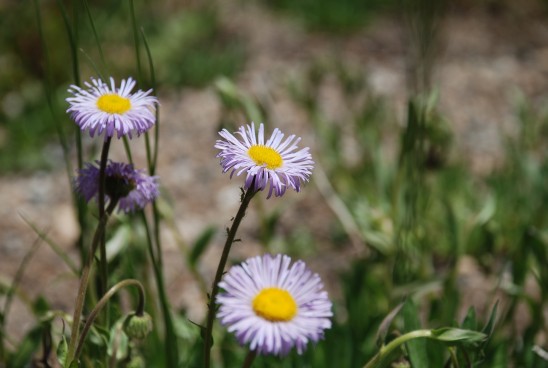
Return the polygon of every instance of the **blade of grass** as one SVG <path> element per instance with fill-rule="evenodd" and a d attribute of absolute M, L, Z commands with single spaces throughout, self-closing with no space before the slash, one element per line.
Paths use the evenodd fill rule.
<path fill-rule="evenodd" d="M 122 139 L 127 158 L 129 163 L 133 165 L 133 160 L 131 150 L 127 136 L 123 136 L 123 138 Z"/>
<path fill-rule="evenodd" d="M 4 305 L 2 312 L 2 317 L 0 320 L 0 361 L 5 361 L 4 334 L 5 326 L 13 299 L 14 293 L 23 276 L 25 270 L 32 257 L 40 247 L 42 241 L 42 237 L 38 237 L 33 244 L 29 250 L 25 255 L 16 271 L 13 281 L 6 294 Z"/>
<path fill-rule="evenodd" d="M 53 251 L 61 258 L 66 265 L 70 268 L 71 272 L 76 275 L 80 274 L 78 268 L 74 262 L 69 258 L 64 250 L 60 249 L 60 247 L 48 237 L 46 233 L 42 231 L 29 219 L 21 213 L 18 214 L 23 220 L 39 237 L 43 241 L 50 246 Z"/>
<path fill-rule="evenodd" d="M 51 65 L 48 49 L 44 36 L 41 12 L 38 0 L 34 0 L 34 3 L 40 43 L 44 52 L 44 66 L 45 70 L 44 87 L 47 103 L 52 115 L 59 141 L 62 148 L 66 171 L 69 184 L 71 184 L 71 174 L 73 170 L 69 154 L 69 149 L 67 140 L 61 121 L 56 114 L 53 101 L 54 91 L 52 87 L 51 76 L 52 76 Z M 78 242 L 78 247 L 80 254 L 81 261 L 83 262 L 85 256 L 83 248 L 83 234 L 87 226 L 85 215 L 87 204 L 81 199 L 74 193 L 72 198 L 78 212 L 78 218 L 81 229 L 81 233 Z M 69 33 L 69 42 L 71 38 L 70 28 L 66 28 Z M 61 12 L 64 14 L 65 24 L 67 24 L 66 13 Z"/>
<path fill-rule="evenodd" d="M 155 175 L 157 159 L 158 155 L 158 149 L 160 121 L 159 116 L 160 112 L 159 110 L 159 106 L 156 106 L 156 122 L 154 130 L 154 147 L 152 155 L 151 161 L 149 161 L 149 171 L 150 175 Z M 156 92 L 156 79 L 155 72 L 152 55 L 150 49 L 145 33 L 143 28 L 141 28 L 141 33 L 146 52 L 149 68 L 151 84 L 151 88 Z M 145 133 L 148 144 L 148 131 Z"/>
<path fill-rule="evenodd" d="M 134 0 L 129 0 L 130 8 L 130 12 L 131 24 L 133 32 L 136 62 L 137 72 L 137 79 L 139 84 L 143 83 L 142 82 L 142 70 L 140 56 L 139 34 L 137 26 L 135 11 Z"/>
<path fill-rule="evenodd" d="M 77 47 L 77 39 L 75 36 L 78 24 L 74 21 L 74 29 L 70 24 L 69 18 L 65 6 L 61 0 L 56 0 L 58 6 L 60 10 L 64 23 L 69 43 L 74 84 L 80 87 L 81 83 Z M 78 239 L 78 245 L 82 262 L 85 260 L 84 242 L 84 235 L 87 231 L 87 222 L 86 220 L 87 204 L 83 199 L 75 196 L 75 200 L 77 211 L 77 216 L 80 227 L 80 235 Z M 79 129 L 75 129 L 75 137 L 77 156 L 77 166 L 79 170 L 83 167 L 83 152 L 81 131 Z M 76 5 L 73 3 L 75 7 L 75 14 L 77 14 L 76 9 Z"/>
<path fill-rule="evenodd" d="M 107 68 L 108 67 L 106 63 L 105 62 L 104 54 L 102 48 L 95 25 L 91 12 L 88 1 L 86 0 L 82 0 L 86 12 L 91 26 L 95 42 L 99 52 L 101 62 L 103 67 Z"/>

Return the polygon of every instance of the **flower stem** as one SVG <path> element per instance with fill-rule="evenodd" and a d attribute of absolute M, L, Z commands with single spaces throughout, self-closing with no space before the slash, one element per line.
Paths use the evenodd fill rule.
<path fill-rule="evenodd" d="M 98 199 L 99 215 L 99 222 L 105 217 L 105 189 L 106 167 L 108 159 L 108 154 L 112 137 L 106 137 L 102 149 L 100 162 L 99 181 Z M 106 247 L 105 234 L 104 231 L 101 235 L 100 243 L 100 281 L 101 279 L 99 295 L 102 295 L 106 292 L 108 283 L 107 276 L 108 278 L 108 264 L 106 254 Z"/>
<path fill-rule="evenodd" d="M 372 368 L 377 367 L 378 363 L 382 362 L 386 358 L 397 348 L 401 345 L 413 339 L 418 338 L 427 338 L 432 337 L 432 330 L 417 330 L 405 334 L 396 338 L 386 345 L 381 347 L 379 351 L 363 368 Z"/>
<path fill-rule="evenodd" d="M 246 356 L 246 357 L 242 366 L 242 368 L 250 368 L 252 364 L 255 359 L 257 354 L 255 350 L 250 350 Z"/>
<path fill-rule="evenodd" d="M 166 291 L 162 271 L 155 254 L 155 249 L 153 244 L 153 240 L 149 224 L 145 215 L 144 211 L 141 211 L 142 220 L 145 227 L 147 240 L 147 246 L 153 269 L 159 296 L 165 331 L 165 338 L 164 342 L 166 362 L 166 366 L 171 367 L 177 366 L 179 360 L 178 355 L 176 336 L 170 310 L 169 302 Z M 160 252 L 160 247 L 155 248 Z"/>
<path fill-rule="evenodd" d="M 74 359 L 74 356 L 76 344 L 79 334 L 80 320 L 84 304 L 90 273 L 93 263 L 94 255 L 97 249 L 97 247 L 104 233 L 108 219 L 116 206 L 117 202 L 114 198 L 109 204 L 106 210 L 105 216 L 100 220 L 95 231 L 87 261 L 83 269 L 78 290 L 75 306 L 71 331 L 71 335 L 67 354 L 66 367 L 70 367 L 70 365 Z"/>
<path fill-rule="evenodd" d="M 247 208 L 251 200 L 258 191 L 253 189 L 254 185 L 252 183 L 248 190 L 242 194 L 241 205 L 234 219 L 231 227 L 228 231 L 227 237 L 219 263 L 212 286 L 212 290 L 209 297 L 208 310 L 204 340 L 204 368 L 210 368 L 210 358 L 212 335 L 212 331 L 215 314 L 215 299 L 219 289 L 218 283 L 219 283 L 223 274 L 231 247 L 235 240 L 235 237 L 239 226 L 245 214 Z"/>
<path fill-rule="evenodd" d="M 91 312 L 88 317 L 79 338 L 78 344 L 75 351 L 74 360 L 77 361 L 84 343 L 87 334 L 99 312 L 106 306 L 109 299 L 122 288 L 133 285 L 138 287 L 139 302 L 135 313 L 139 316 L 142 316 L 144 312 L 145 300 L 145 293 L 144 288 L 138 280 L 132 279 L 126 279 L 116 284 L 107 292 L 103 296 Z"/>

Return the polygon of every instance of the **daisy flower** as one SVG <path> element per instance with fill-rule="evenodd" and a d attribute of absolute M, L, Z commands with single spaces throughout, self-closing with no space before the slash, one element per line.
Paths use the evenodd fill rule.
<path fill-rule="evenodd" d="M 298 150 L 297 144 L 302 140 L 294 135 L 289 136 L 284 140 L 284 134 L 276 128 L 269 139 L 265 143 L 264 130 L 264 125 L 260 124 L 257 133 L 253 122 L 251 125 L 243 126 L 233 135 L 225 129 L 218 133 L 225 140 L 217 140 L 215 148 L 222 150 L 218 155 L 224 173 L 231 170 L 231 178 L 234 173 L 239 175 L 245 172 L 246 178 L 244 188 L 248 190 L 252 185 L 254 190 L 262 190 L 269 187 L 268 198 L 273 194 L 278 197 L 283 195 L 288 187 L 292 188 L 299 193 L 302 182 L 308 181 L 314 165 L 308 147 Z"/>
<path fill-rule="evenodd" d="M 135 94 L 131 92 L 137 82 L 133 79 L 122 80 L 119 88 L 116 87 L 114 79 L 110 77 L 110 86 L 99 79 L 92 78 L 91 83 L 85 82 L 86 89 L 73 85 L 67 91 L 73 95 L 65 100 L 71 105 L 67 111 L 82 131 L 89 129 L 90 136 L 99 135 L 104 131 L 106 137 L 112 137 L 116 133 L 119 138 L 126 135 L 131 139 L 133 131 L 140 135 L 150 129 L 156 121 L 155 114 L 156 105 L 158 101 L 156 97 L 150 95 L 152 89 L 145 92 L 138 90 Z"/>
<path fill-rule="evenodd" d="M 249 344 L 250 350 L 263 354 L 286 355 L 294 346 L 299 354 L 303 353 L 309 341 L 316 342 L 323 338 L 325 329 L 331 328 L 332 306 L 318 274 L 312 273 L 306 266 L 304 262 L 299 260 L 291 265 L 291 257 L 284 255 L 271 256 L 267 255 L 250 258 L 240 265 L 232 267 L 225 275 L 219 285 L 225 291 L 217 296 L 216 300 L 220 307 L 217 315 L 223 325 L 235 334 L 240 344 Z"/>
<path fill-rule="evenodd" d="M 105 195 L 107 199 L 117 198 L 118 204 L 118 210 L 127 213 L 142 209 L 159 195 L 158 185 L 156 176 L 151 177 L 145 174 L 143 170 L 135 170 L 131 164 L 113 162 L 109 160 L 105 169 Z M 99 163 L 96 165 L 88 163 L 79 171 L 75 181 L 75 190 L 87 201 L 98 197 L 99 187 Z"/>

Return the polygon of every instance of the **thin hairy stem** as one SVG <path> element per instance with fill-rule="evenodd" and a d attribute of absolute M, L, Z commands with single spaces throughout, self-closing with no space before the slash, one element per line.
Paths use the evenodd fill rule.
<path fill-rule="evenodd" d="M 105 192 L 106 168 L 108 159 L 108 155 L 112 137 L 106 137 L 102 149 L 100 161 L 99 182 L 98 198 L 99 214 L 99 222 L 106 216 L 105 209 Z M 108 263 L 106 253 L 106 243 L 105 234 L 103 231 L 100 241 L 100 260 L 99 264 L 100 274 L 100 288 L 99 295 L 102 295 L 106 292 L 108 284 Z"/>
<path fill-rule="evenodd" d="M 218 285 L 221 279 L 227 262 L 231 247 L 235 240 L 236 233 L 241 222 L 245 215 L 246 210 L 251 200 L 257 191 L 253 189 L 254 185 L 251 183 L 250 187 L 242 196 L 241 204 L 236 216 L 235 216 L 231 227 L 228 231 L 227 237 L 215 276 L 212 286 L 212 290 L 209 297 L 208 310 L 204 340 L 204 368 L 210 368 L 212 332 L 215 313 L 215 299 L 218 293 L 219 289 Z"/>
<path fill-rule="evenodd" d="M 252 364 L 255 359 L 257 354 L 255 350 L 250 350 L 247 354 L 242 366 L 242 368 L 250 368 Z"/>

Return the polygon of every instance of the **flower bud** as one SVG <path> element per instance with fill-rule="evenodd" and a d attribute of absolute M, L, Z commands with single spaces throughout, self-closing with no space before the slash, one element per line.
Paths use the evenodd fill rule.
<path fill-rule="evenodd" d="M 149 314 L 148 315 L 146 312 L 141 315 L 134 313 L 129 314 L 126 318 L 123 325 L 123 329 L 126 334 L 129 338 L 140 339 L 144 339 L 152 329 L 152 320 Z"/>
<path fill-rule="evenodd" d="M 68 344 L 64 336 L 63 337 L 60 341 L 56 351 L 58 362 L 64 367 L 66 363 L 66 359 L 68 351 Z"/>

